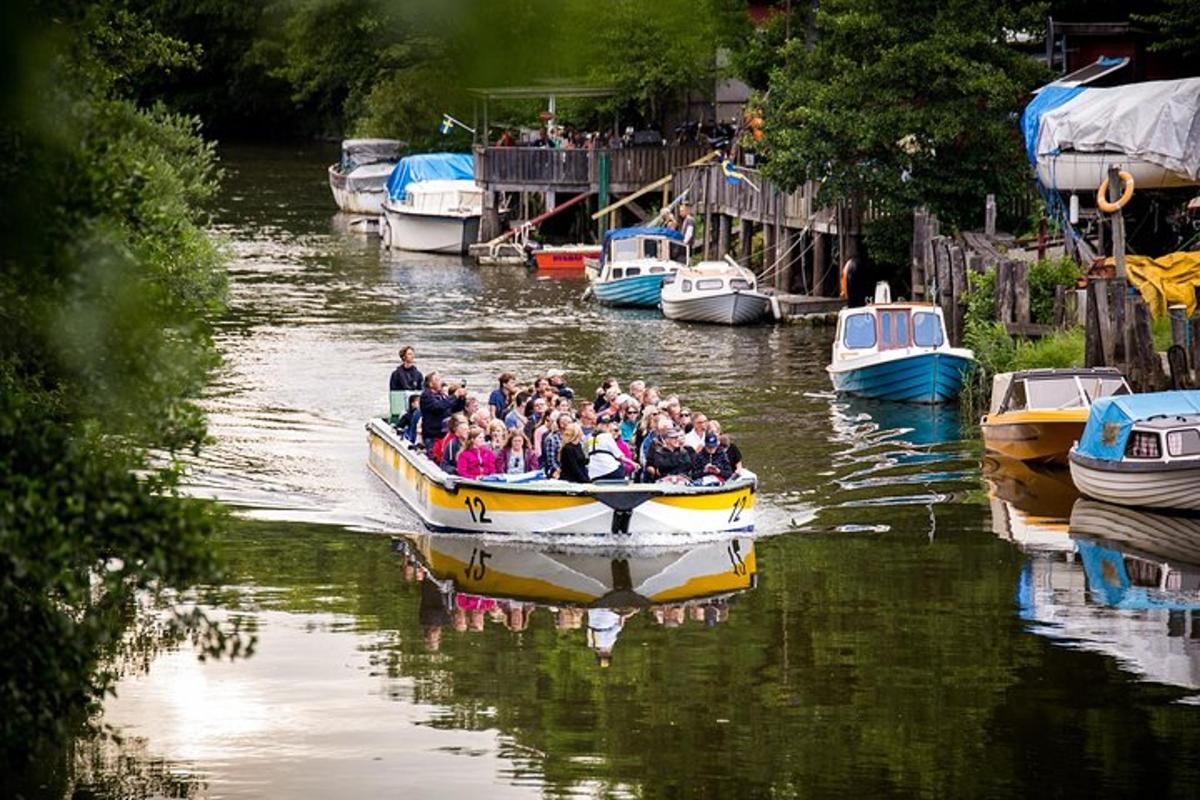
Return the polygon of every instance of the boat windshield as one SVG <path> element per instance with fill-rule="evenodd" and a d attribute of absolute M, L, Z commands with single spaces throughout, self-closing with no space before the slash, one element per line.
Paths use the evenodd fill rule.
<path fill-rule="evenodd" d="M 633 239 L 616 239 L 611 242 L 611 253 L 613 261 L 620 261 L 637 259 L 638 254 L 638 247 L 637 240 Z"/>
<path fill-rule="evenodd" d="M 1080 393 L 1074 376 L 1063 376 L 1065 377 L 1029 379 L 1025 382 L 1030 408 L 1037 409 L 1064 409 L 1082 407 L 1086 404 Z"/>
<path fill-rule="evenodd" d="M 1086 376 L 1080 376 L 1079 380 L 1085 394 L 1090 402 L 1103 397 L 1114 396 L 1129 394 L 1130 390 L 1123 378 L 1111 376 L 1100 377 Z"/>
<path fill-rule="evenodd" d="M 880 349 L 894 349 L 909 347 L 909 312 L 905 310 L 880 310 L 878 314 L 880 333 Z"/>
<path fill-rule="evenodd" d="M 724 287 L 723 281 L 718 278 L 716 279 L 703 279 L 697 280 L 696 285 L 697 290 L 718 290 Z"/>
<path fill-rule="evenodd" d="M 736 290 L 749 290 L 753 288 L 751 282 L 740 278 L 735 278 L 730 280 L 730 288 Z"/>
<path fill-rule="evenodd" d="M 669 260 L 684 264 L 688 263 L 688 254 L 687 247 L 683 244 L 671 242 L 669 245 Z"/>
<path fill-rule="evenodd" d="M 945 342 L 941 324 L 936 314 L 929 312 L 915 312 L 912 319 L 913 335 L 913 344 L 919 347 L 939 347 Z"/>
<path fill-rule="evenodd" d="M 659 258 L 659 240 L 647 238 L 642 240 L 643 256 L 648 259 Z"/>
<path fill-rule="evenodd" d="M 843 343 L 848 349 L 864 349 L 874 347 L 876 342 L 875 320 L 871 313 L 858 313 L 847 316 L 845 320 Z"/>

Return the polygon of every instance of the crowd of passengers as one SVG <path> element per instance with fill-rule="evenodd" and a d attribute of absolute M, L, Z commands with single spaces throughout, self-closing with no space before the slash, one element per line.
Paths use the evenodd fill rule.
<path fill-rule="evenodd" d="M 413 347 L 400 350 L 402 363 L 392 372 L 390 390 L 411 392 L 405 414 L 391 421 L 396 430 L 418 446 L 446 472 L 475 480 L 493 474 L 528 476 L 531 472 L 576 483 L 614 481 L 665 482 L 703 485 L 723 483 L 742 468 L 742 455 L 728 435 L 722 433 L 720 423 L 684 406 L 676 395 L 662 396 L 661 391 L 636 379 L 623 391 L 616 378 L 606 378 L 592 399 L 580 401 L 565 381 L 563 370 L 551 369 L 524 388 L 510 372 L 501 374 L 485 405 L 467 392 L 464 384 L 445 382 L 437 371 L 423 376 L 416 366 Z"/>

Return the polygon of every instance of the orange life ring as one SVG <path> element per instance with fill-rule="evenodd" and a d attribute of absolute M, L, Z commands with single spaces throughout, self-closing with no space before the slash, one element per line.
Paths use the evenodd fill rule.
<path fill-rule="evenodd" d="M 1135 186 L 1134 178 L 1129 172 L 1122 170 L 1118 172 L 1123 184 L 1123 193 L 1114 203 L 1107 200 L 1107 193 L 1110 179 L 1106 176 L 1097 191 L 1097 205 L 1100 210 L 1106 213 L 1114 213 L 1124 207 L 1132 196 Z"/>

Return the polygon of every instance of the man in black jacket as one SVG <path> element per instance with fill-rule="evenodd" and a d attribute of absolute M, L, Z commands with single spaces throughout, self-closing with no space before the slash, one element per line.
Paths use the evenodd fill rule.
<path fill-rule="evenodd" d="M 391 375 L 389 387 L 390 391 L 411 391 L 420 392 L 423 388 L 423 374 L 415 367 L 415 350 L 410 346 L 405 346 L 399 350 L 401 364 L 397 366 Z"/>
<path fill-rule="evenodd" d="M 716 433 L 709 431 L 704 438 L 704 447 L 692 457 L 690 476 L 693 480 L 697 480 L 707 475 L 718 477 L 723 481 L 731 476 L 733 471 L 729 461 L 727 453 L 723 448 L 719 448 L 719 438 Z"/>
<path fill-rule="evenodd" d="M 452 414 L 465 409 L 466 399 L 466 389 L 458 388 L 453 396 L 443 392 L 443 383 L 440 374 L 435 371 L 429 374 L 424 380 L 425 388 L 421 395 L 420 403 L 422 435 L 426 453 L 431 453 L 434 444 L 441 434 L 445 420 Z"/>
<path fill-rule="evenodd" d="M 657 443 L 652 447 L 646 474 L 654 481 L 673 476 L 679 476 L 688 477 L 691 469 L 692 451 L 683 446 L 684 433 L 678 428 L 673 428 L 668 431 L 661 444 Z"/>

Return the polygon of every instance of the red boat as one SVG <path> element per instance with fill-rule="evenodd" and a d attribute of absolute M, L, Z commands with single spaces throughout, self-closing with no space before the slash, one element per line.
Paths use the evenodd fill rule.
<path fill-rule="evenodd" d="M 584 258 L 599 258 L 600 252 L 600 245 L 571 244 L 567 245 L 548 246 L 534 252 L 534 257 L 538 270 L 557 273 L 569 273 L 582 275 L 584 271 Z"/>

